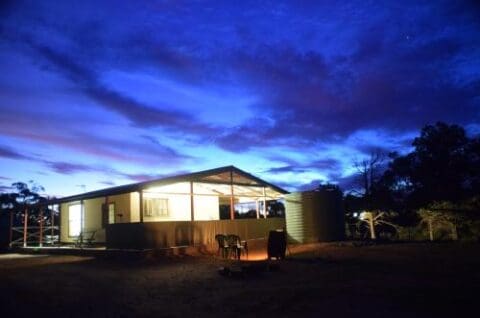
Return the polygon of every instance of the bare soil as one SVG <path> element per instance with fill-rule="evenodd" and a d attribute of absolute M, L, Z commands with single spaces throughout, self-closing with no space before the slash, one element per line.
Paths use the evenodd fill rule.
<path fill-rule="evenodd" d="M 433 244 L 420 243 L 365 246 L 356 247 L 351 244 L 319 244 L 291 247 L 291 257 L 269 266 L 264 262 L 237 263 L 208 256 L 180 256 L 156 259 L 126 260 L 71 256 L 0 254 L 0 317 L 162 317 L 200 317 L 223 316 L 260 317 L 439 317 L 465 316 L 477 317 L 480 285 L 480 244 Z M 219 268 L 225 266 L 236 272 L 233 276 L 219 274 Z M 244 275 L 239 273 L 240 266 L 248 266 Z"/>

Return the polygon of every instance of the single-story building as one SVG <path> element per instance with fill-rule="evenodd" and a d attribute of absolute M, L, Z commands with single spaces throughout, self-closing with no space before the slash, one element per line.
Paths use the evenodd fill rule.
<path fill-rule="evenodd" d="M 93 238 L 95 243 L 104 245 L 108 248 L 157 248 L 192 245 L 196 246 L 215 245 L 215 234 L 236 234 L 245 240 L 265 238 L 271 230 L 285 228 L 285 209 L 282 201 L 287 191 L 252 175 L 233 166 L 228 166 L 220 168 L 121 186 L 65 197 L 54 201 L 60 208 L 60 244 L 76 243 L 80 237 L 85 240 Z"/>

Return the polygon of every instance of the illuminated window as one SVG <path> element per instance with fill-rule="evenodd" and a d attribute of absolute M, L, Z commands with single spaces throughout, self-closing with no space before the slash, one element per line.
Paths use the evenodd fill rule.
<path fill-rule="evenodd" d="M 68 230 L 69 236 L 78 236 L 80 233 L 82 229 L 82 209 L 81 204 L 74 204 L 69 206 L 68 211 L 68 226 L 69 224 Z"/>
<path fill-rule="evenodd" d="M 109 203 L 108 208 L 108 224 L 114 224 L 115 222 L 115 204 L 113 203 Z"/>
<path fill-rule="evenodd" d="M 159 216 L 160 217 L 168 217 L 169 215 L 168 203 L 168 199 L 162 198 L 144 198 L 144 207 L 143 205 L 144 216 L 151 217 Z"/>

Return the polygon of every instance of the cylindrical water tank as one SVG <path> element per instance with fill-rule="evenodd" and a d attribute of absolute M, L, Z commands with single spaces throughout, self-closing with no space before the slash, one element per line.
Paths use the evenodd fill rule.
<path fill-rule="evenodd" d="M 343 240 L 345 236 L 345 224 L 341 192 L 337 190 L 322 190 L 318 191 L 295 192 L 285 196 L 286 209 L 286 226 L 288 243 L 307 243 L 329 241 Z"/>

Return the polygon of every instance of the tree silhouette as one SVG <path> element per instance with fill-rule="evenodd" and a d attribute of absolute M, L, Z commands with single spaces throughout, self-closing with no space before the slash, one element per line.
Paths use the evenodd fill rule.
<path fill-rule="evenodd" d="M 13 213 L 13 217 L 14 227 L 23 224 L 26 209 L 28 208 L 28 223 L 38 224 L 40 220 L 40 204 L 45 203 L 49 200 L 38 192 L 44 192 L 43 186 L 39 185 L 33 181 L 29 181 L 28 183 L 18 182 L 12 184 L 13 192 L 0 194 L 0 201 L 1 213 Z M 43 213 L 43 219 L 45 226 L 52 223 L 51 216 L 52 218 L 51 212 L 47 207 L 43 207 L 45 213 Z"/>
<path fill-rule="evenodd" d="M 373 188 L 381 176 L 381 169 L 385 159 L 385 154 L 378 150 L 371 153 L 369 157 L 366 159 L 354 162 L 354 167 L 356 168 L 359 181 L 361 185 L 362 193 L 361 193 L 363 197 L 367 198 L 371 197 Z"/>
<path fill-rule="evenodd" d="M 413 140 L 414 151 L 404 156 L 395 156 L 383 176 L 381 182 L 392 194 L 398 200 L 402 201 L 406 209 L 417 209 L 439 201 L 458 202 L 469 198 L 479 193 L 480 189 L 479 184 L 480 147 L 478 138 L 469 138 L 462 127 L 440 122 L 434 125 L 427 125 L 421 131 L 421 135 Z"/>
<path fill-rule="evenodd" d="M 460 203 L 454 203 L 445 201 L 434 203 L 425 208 L 419 209 L 419 215 L 424 223 L 428 226 L 429 238 L 433 242 L 435 232 L 438 228 L 445 227 L 450 228 L 450 238 L 457 241 L 459 237 L 458 232 L 458 227 L 473 222 L 479 218 L 478 212 L 480 211 L 480 201 L 477 197 Z"/>
<path fill-rule="evenodd" d="M 457 225 L 463 226 L 472 220 L 479 218 L 478 212 L 480 209 L 470 208 L 469 213 L 463 213 L 467 203 L 480 202 L 480 138 L 467 136 L 465 129 L 460 126 L 439 122 L 433 125 L 426 125 L 412 143 L 413 151 L 403 155 L 396 153 L 389 154 L 390 160 L 386 169 L 379 178 L 378 171 L 382 169 L 383 159 L 379 154 L 372 154 L 367 160 L 354 162 L 362 189 L 354 195 L 350 194 L 345 197 L 345 205 L 348 212 L 364 211 L 364 216 L 360 226 L 370 229 L 370 237 L 374 237 L 375 220 L 381 220 L 386 214 L 381 213 L 396 211 L 398 215 L 386 221 L 396 225 L 411 226 L 418 223 L 419 219 L 428 226 L 431 239 L 434 235 L 435 225 L 451 228 L 451 238 L 456 239 L 458 235 L 457 230 Z"/>

